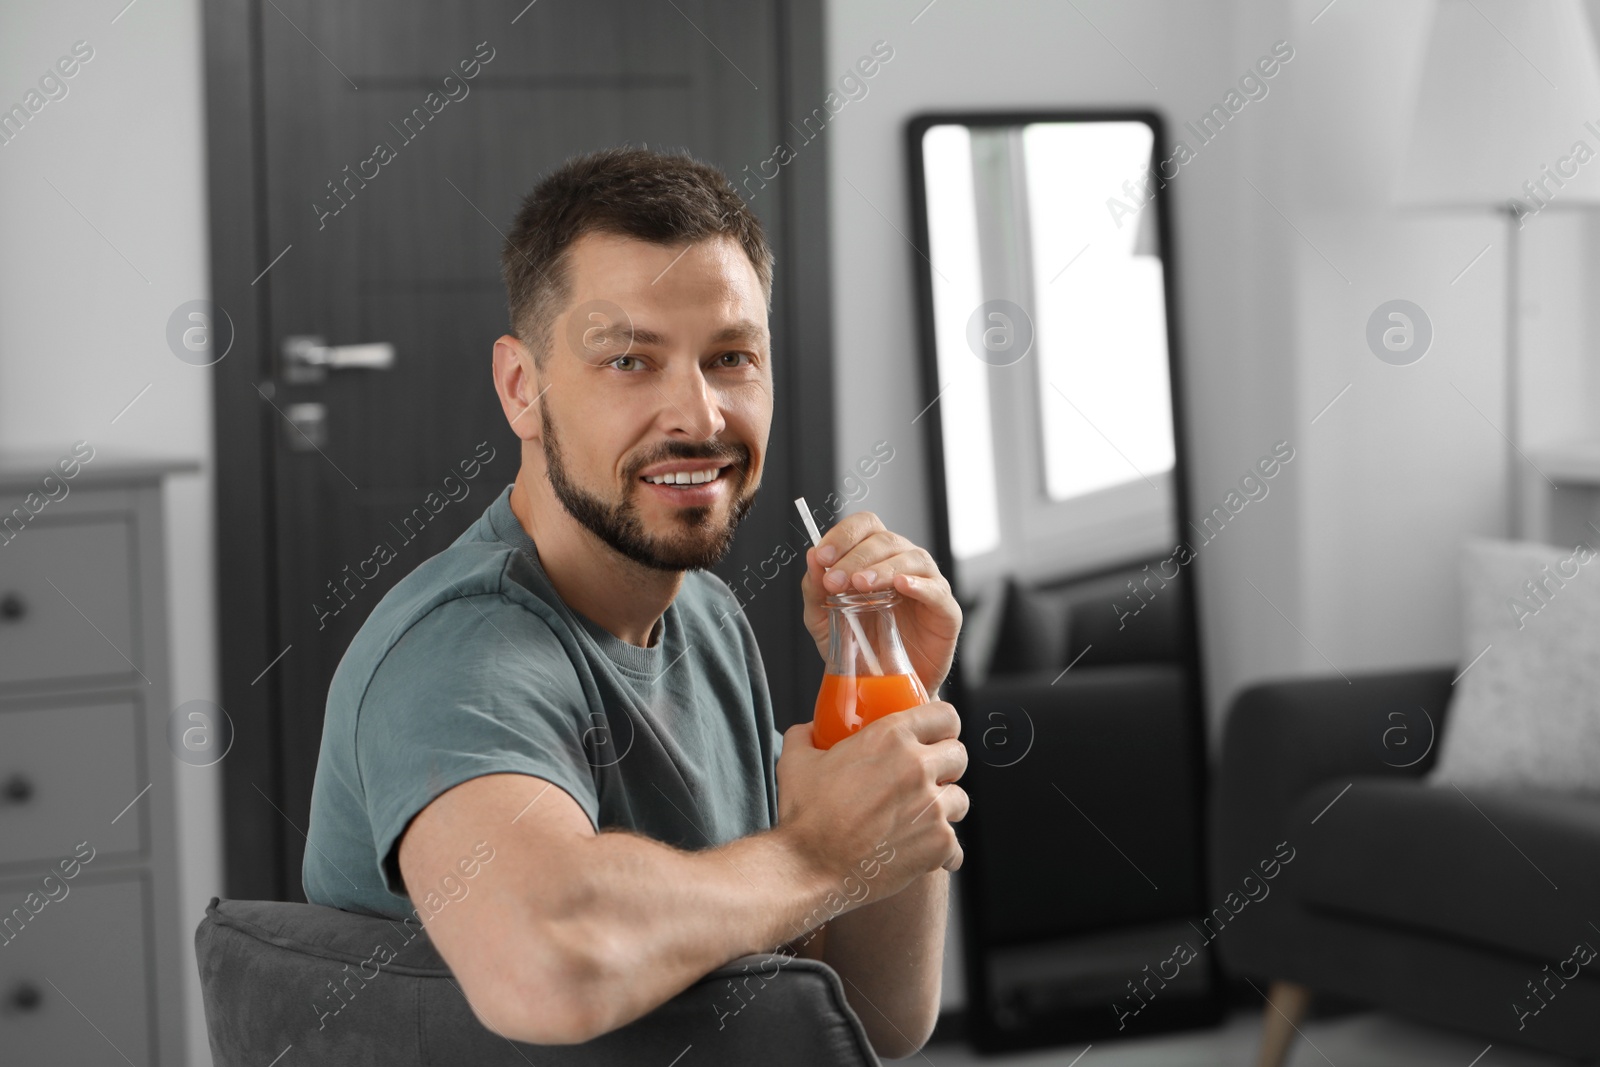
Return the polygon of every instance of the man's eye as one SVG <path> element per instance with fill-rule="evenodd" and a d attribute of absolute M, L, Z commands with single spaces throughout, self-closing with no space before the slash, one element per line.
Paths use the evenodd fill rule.
<path fill-rule="evenodd" d="M 607 364 L 610 366 L 616 367 L 618 363 L 624 360 L 632 360 L 635 364 L 639 362 L 638 358 L 630 355 L 625 355 L 616 357 Z M 617 369 L 625 369 L 620 367 Z"/>
<path fill-rule="evenodd" d="M 743 357 L 748 363 L 753 361 L 749 354 L 744 352 L 729 352 L 724 354 L 720 358 L 725 359 L 730 356 L 737 357 Z"/>

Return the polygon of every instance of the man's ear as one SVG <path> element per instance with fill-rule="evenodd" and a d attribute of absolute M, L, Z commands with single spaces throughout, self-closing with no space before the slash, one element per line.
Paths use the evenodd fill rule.
<path fill-rule="evenodd" d="M 549 383 L 542 382 L 531 354 L 517 337 L 507 334 L 495 340 L 493 351 L 493 378 L 503 411 L 513 432 L 524 441 L 537 439 L 541 433 L 538 398 Z"/>

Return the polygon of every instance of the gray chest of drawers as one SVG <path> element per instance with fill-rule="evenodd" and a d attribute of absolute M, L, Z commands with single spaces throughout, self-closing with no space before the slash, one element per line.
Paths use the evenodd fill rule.
<path fill-rule="evenodd" d="M 193 965 L 179 917 L 174 787 L 175 763 L 168 739 L 173 702 L 169 665 L 161 490 L 164 476 L 194 464 L 121 462 L 84 444 L 60 456 L 0 457 L 0 1061 L 12 1067 L 125 1062 L 142 1067 L 185 1064 L 181 968 Z"/>

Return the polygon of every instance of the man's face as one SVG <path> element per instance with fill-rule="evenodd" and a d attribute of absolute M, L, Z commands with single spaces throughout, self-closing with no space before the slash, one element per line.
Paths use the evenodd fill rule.
<path fill-rule="evenodd" d="M 627 558 L 668 572 L 710 568 L 727 554 L 736 528 L 752 507 L 759 487 L 772 413 L 772 381 L 765 301 L 754 268 L 737 242 L 727 237 L 668 247 L 616 235 L 590 233 L 571 247 L 572 301 L 555 323 L 552 350 L 540 387 L 540 436 L 549 480 L 557 500 L 580 524 Z M 665 464 L 701 470 L 720 463 L 717 477 L 701 486 L 678 488 L 653 484 L 643 477 Z"/>

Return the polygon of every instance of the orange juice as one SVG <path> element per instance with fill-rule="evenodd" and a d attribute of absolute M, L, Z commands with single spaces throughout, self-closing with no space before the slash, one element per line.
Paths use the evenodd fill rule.
<path fill-rule="evenodd" d="M 927 694 L 919 679 L 913 674 L 859 675 L 851 676 L 827 673 L 823 679 L 816 705 L 813 723 L 813 745 L 826 750 L 878 718 L 929 702 Z"/>

